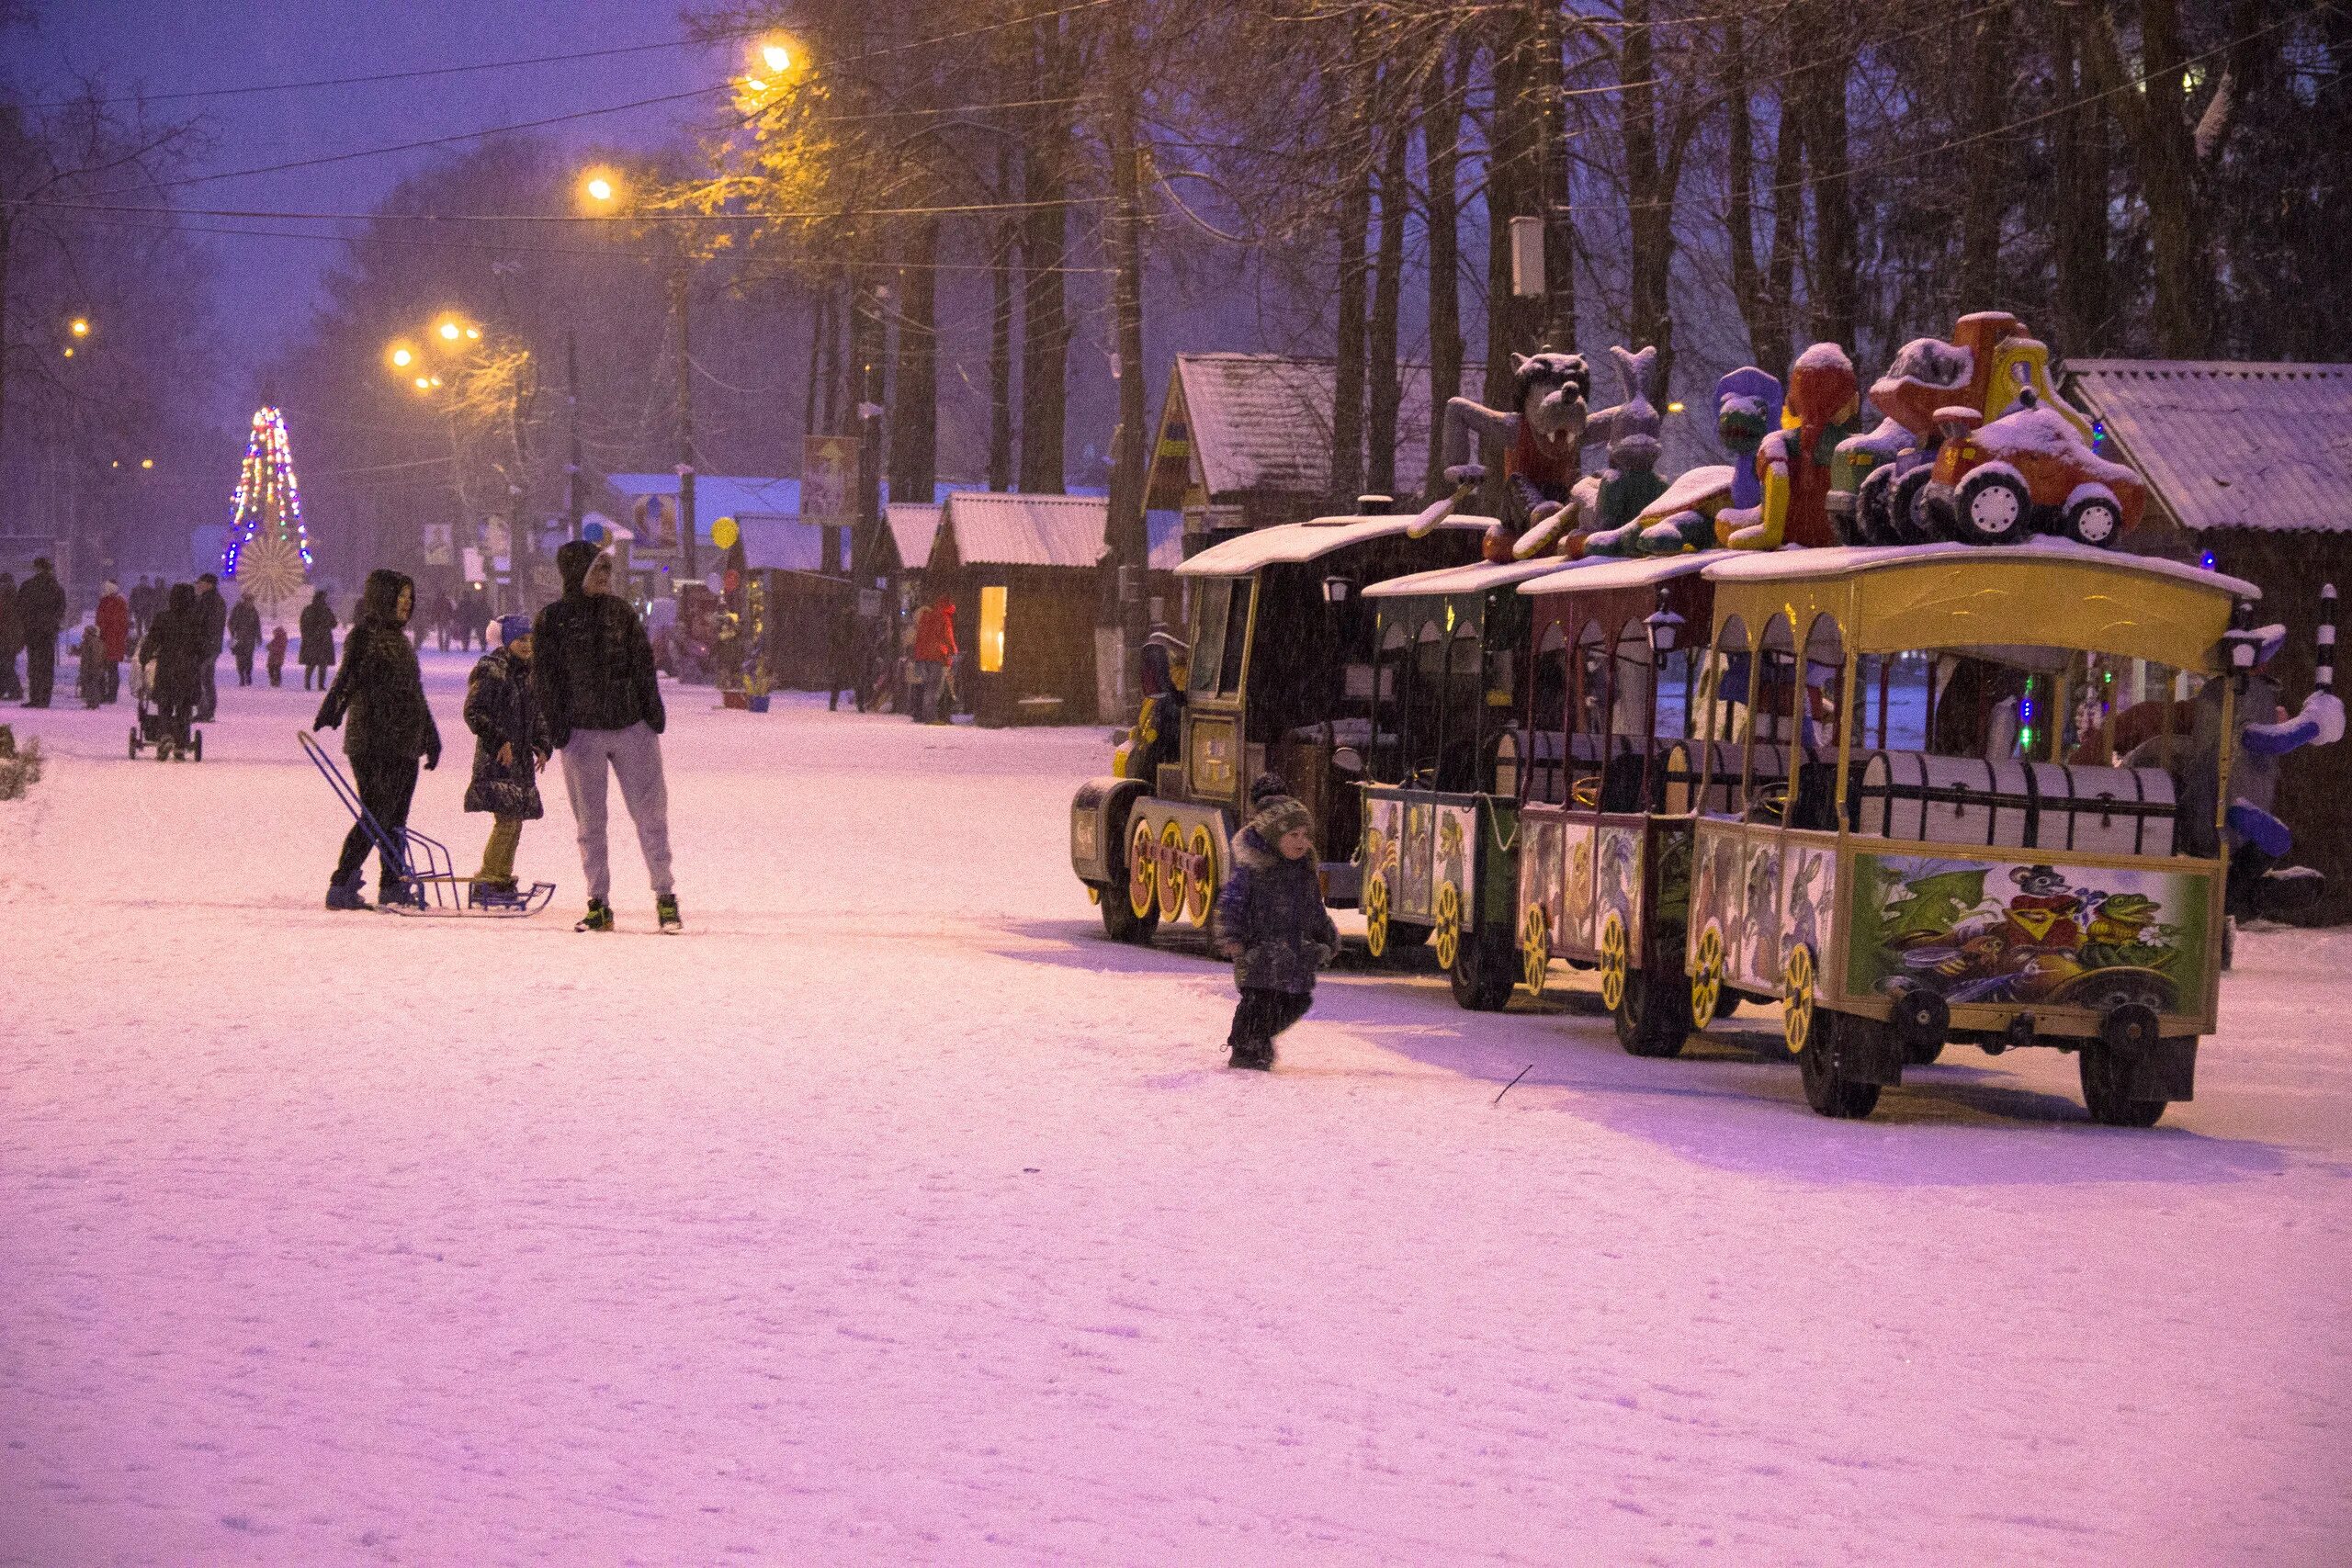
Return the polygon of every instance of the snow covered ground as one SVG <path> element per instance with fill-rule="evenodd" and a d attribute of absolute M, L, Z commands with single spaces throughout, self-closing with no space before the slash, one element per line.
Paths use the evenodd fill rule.
<path fill-rule="evenodd" d="M 2352 933 L 2249 937 L 2189 1104 L 2145 1134 L 2087 1124 L 2064 1057 L 1955 1049 L 1859 1125 L 1806 1112 L 1793 1070 L 1713 1043 L 1663 1063 L 1626 1057 L 1589 1001 L 1468 1016 L 1434 976 L 1335 975 L 1271 1078 L 1221 1069 L 1229 976 L 1194 953 L 1109 946 L 1065 866 L 1067 796 L 1105 757 L 1101 732 L 953 732 L 791 704 L 760 718 L 674 691 L 669 759 L 686 938 L 657 938 L 630 836 L 616 828 L 618 936 L 573 935 L 581 882 L 559 784 L 521 862 L 561 885 L 555 909 L 525 924 L 414 921 L 319 908 L 343 818 L 292 743 L 313 697 L 228 689 L 201 765 L 126 761 L 127 708 L 1 713 L 56 758 L 30 798 L 0 808 L 0 1563 L 1244 1562 L 2339 1564 L 2352 1560 L 2352 1072 L 2345 1049 Z M 417 824 L 471 853 L 487 819 L 462 818 L 461 659 L 427 656 L 451 755 L 422 788 Z"/>

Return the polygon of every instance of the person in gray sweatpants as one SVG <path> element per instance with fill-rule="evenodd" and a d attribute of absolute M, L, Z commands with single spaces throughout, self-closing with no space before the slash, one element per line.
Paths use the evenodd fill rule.
<path fill-rule="evenodd" d="M 667 722 L 650 641 L 632 606 L 611 592 L 613 558 L 591 543 L 576 540 L 559 548 L 557 561 L 564 595 L 540 611 L 534 631 L 533 684 L 550 739 L 560 751 L 590 896 L 587 912 L 575 928 L 582 932 L 613 931 L 606 821 L 608 773 L 619 780 L 623 801 L 634 822 L 656 900 L 658 925 L 666 933 L 683 930 L 673 880 L 667 823 L 668 802 L 660 739 Z"/>

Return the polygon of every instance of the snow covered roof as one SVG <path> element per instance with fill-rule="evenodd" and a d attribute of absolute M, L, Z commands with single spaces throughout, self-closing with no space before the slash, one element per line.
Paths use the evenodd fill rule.
<path fill-rule="evenodd" d="M 1583 570 L 1563 577 L 1547 577 L 1523 584 L 1518 592 L 1528 596 L 1571 592 L 1585 592 L 1648 586 L 1696 572 L 1741 553 L 1717 549 L 1670 556 L 1635 558 L 1595 559 L 1588 558 Z"/>
<path fill-rule="evenodd" d="M 910 570 L 920 570 L 928 561 L 943 513 L 942 505 L 913 502 L 889 502 L 885 509 L 885 517 L 901 564 Z"/>
<path fill-rule="evenodd" d="M 801 522 L 797 518 L 739 516 L 738 525 L 747 566 L 752 570 L 784 570 L 814 572 L 824 570 L 822 527 L 817 524 Z"/>
<path fill-rule="evenodd" d="M 1211 547 L 1185 562 L 1177 570 L 1184 576 L 1243 575 L 1272 564 L 1306 562 L 1361 542 L 1403 535 L 1416 520 L 1415 515 L 1402 513 L 1374 516 L 1337 516 L 1257 529 Z M 1493 525 L 1493 518 L 1453 515 L 1439 524 L 1441 528 L 1486 530 Z"/>
<path fill-rule="evenodd" d="M 2056 559 L 2080 564 L 2098 565 L 2206 585 L 2250 600 L 2260 598 L 2260 589 L 2251 582 L 2196 566 L 2123 551 L 2095 548 L 2057 537 L 2039 537 L 2015 546 L 1984 547 L 1958 543 L 1815 548 L 1789 547 L 1775 551 L 1723 551 L 1705 570 L 1710 581 L 1783 581 L 1899 567 L 1938 560 L 2018 560 L 2045 562 Z"/>
<path fill-rule="evenodd" d="M 1211 353 L 1177 355 L 1175 371 L 1189 420 L 1188 438 L 1211 497 L 1257 491 L 1318 497 L 1328 495 L 1336 374 L 1334 360 L 1265 354 Z M 1395 471 L 1401 489 L 1415 491 L 1425 469 L 1430 418 L 1429 366 L 1402 364 Z M 1479 396 L 1485 382 L 1485 366 L 1466 363 L 1462 371 L 1461 395 Z"/>
<path fill-rule="evenodd" d="M 2145 476 L 2164 509 L 2188 529 L 2241 528 L 2271 531 L 2346 531 L 2352 523 L 2352 365 L 2086 359 L 2067 362 L 2075 397 L 2101 423 L 2118 453 Z"/>
<path fill-rule="evenodd" d="M 1080 568 L 1095 567 L 1102 555 L 1108 518 L 1108 500 L 1102 497 L 961 491 L 947 495 L 939 531 L 954 535 L 958 559 L 964 564 Z"/>
<path fill-rule="evenodd" d="M 797 517 L 800 510 L 798 479 L 697 474 L 695 485 L 696 533 L 705 538 L 718 517 L 733 516 L 740 522 L 748 517 Z M 673 472 L 652 473 L 616 473 L 605 476 L 606 486 L 628 501 L 651 495 L 677 496 L 680 477 Z"/>
<path fill-rule="evenodd" d="M 1482 562 L 1415 573 L 1382 581 L 1363 590 L 1364 598 L 1447 595 L 1478 592 L 1521 583 L 1573 569 L 1600 566 L 1600 558 L 1572 559 L 1555 556 L 1504 562 Z"/>

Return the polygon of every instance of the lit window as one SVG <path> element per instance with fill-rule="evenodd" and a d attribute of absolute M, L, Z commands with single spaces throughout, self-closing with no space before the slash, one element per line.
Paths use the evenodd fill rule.
<path fill-rule="evenodd" d="M 983 586 L 979 592 L 978 666 L 983 673 L 1001 673 L 1004 660 L 1007 590 L 1002 586 Z"/>

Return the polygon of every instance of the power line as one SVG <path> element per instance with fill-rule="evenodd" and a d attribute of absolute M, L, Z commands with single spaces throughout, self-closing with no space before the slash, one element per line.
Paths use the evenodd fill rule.
<path fill-rule="evenodd" d="M 217 218 L 245 220 L 461 223 L 600 225 L 672 223 L 755 223 L 890 217 L 956 216 L 1101 205 L 1113 199 L 1106 193 L 1034 201 L 981 202 L 913 207 L 839 207 L 781 211 L 707 213 L 666 212 L 634 213 L 625 218 L 593 214 L 547 213 L 462 213 L 293 211 L 279 209 L 194 209 L 139 205 L 0 200 L 0 204 L 46 211 Z"/>

